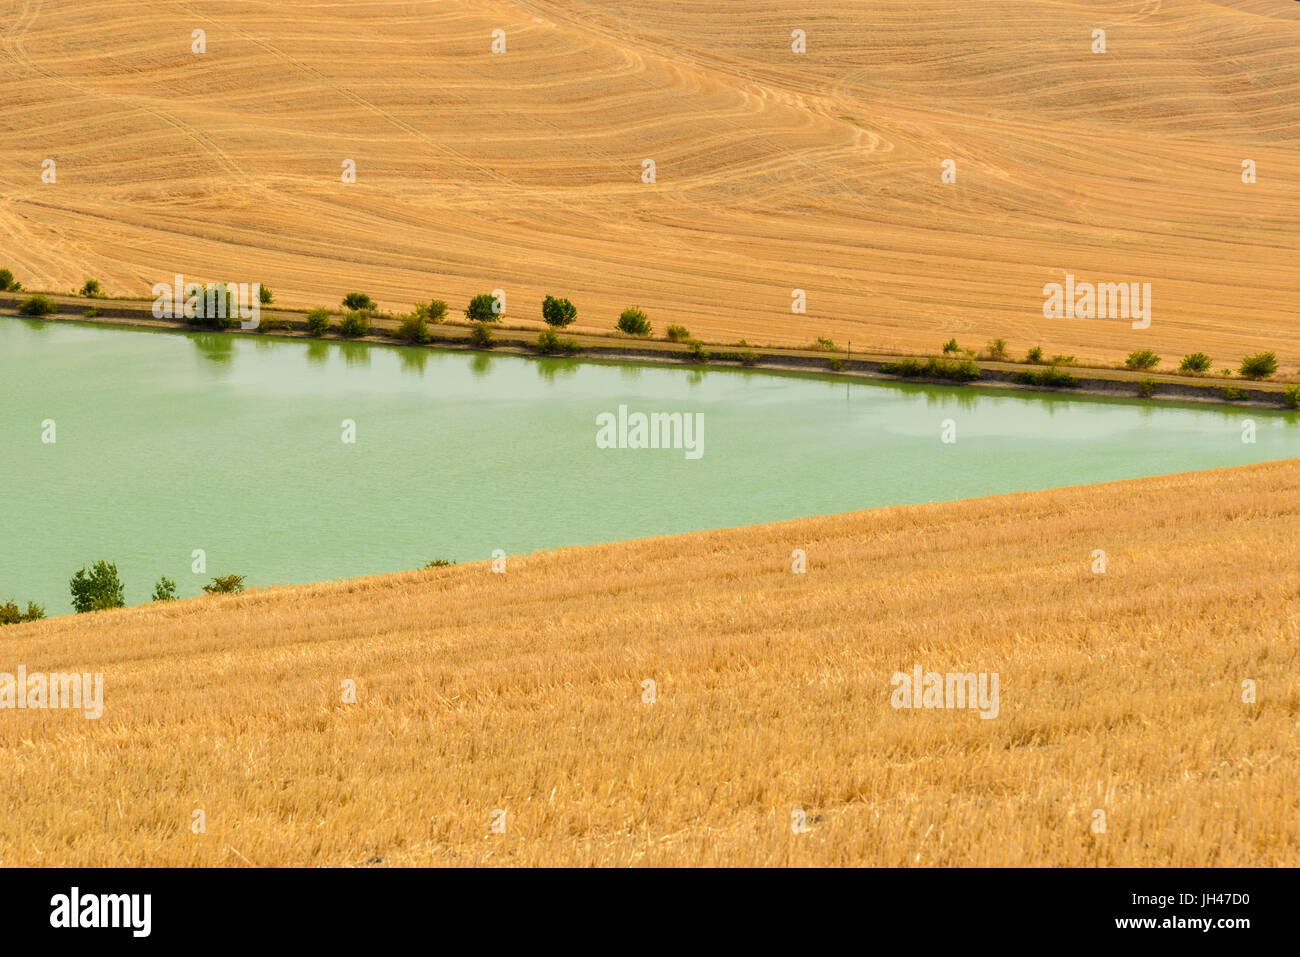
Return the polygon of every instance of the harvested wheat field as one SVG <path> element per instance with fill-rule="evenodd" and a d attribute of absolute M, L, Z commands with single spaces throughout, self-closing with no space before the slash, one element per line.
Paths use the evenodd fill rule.
<path fill-rule="evenodd" d="M 625 0 L 274 2 L 123 0 L 0 0 L 0 98 L 5 104 L 5 149 L 0 158 L 0 257 L 30 289 L 67 290 L 97 276 L 110 296 L 141 296 L 178 272 L 198 281 L 263 281 L 285 306 L 336 305 L 343 292 L 363 288 L 391 310 L 438 296 L 460 309 L 473 293 L 504 289 L 510 320 L 538 321 L 543 294 L 570 296 L 580 309 L 576 331 L 607 330 L 625 305 L 644 306 L 659 332 L 679 322 L 705 341 L 801 346 L 819 335 L 876 351 L 933 351 L 952 334 L 972 348 L 1001 336 L 1018 355 L 1029 346 L 1106 363 L 1147 347 L 1170 360 L 1198 349 L 1234 368 L 1243 354 L 1272 348 L 1288 373 L 1300 362 L 1295 302 L 1300 214 L 1300 5 L 1280 0 L 986 0 L 960 8 L 937 0 L 827 1 L 813 11 L 797 0 L 648 3 Z M 1044 319 L 1042 286 L 1069 273 L 1086 282 L 1151 282 L 1152 326 L 1136 331 L 1126 319 Z M 792 289 L 807 292 L 807 314 L 792 314 Z M 952 159 L 958 181 L 941 183 L 942 162 Z M 1106 31 L 1106 53 L 1093 53 L 1093 30 Z M 57 181 L 42 182 L 44 160 L 56 161 Z M 344 160 L 356 162 L 356 183 L 342 182 Z M 1258 182 L 1243 183 L 1244 161 L 1255 162 Z M 655 183 L 642 182 L 644 160 L 655 161 Z M 806 53 L 794 53 L 794 30 L 805 32 Z M 194 31 L 204 30 L 205 53 L 193 53 Z"/>
<path fill-rule="evenodd" d="M 541 865 L 1276 865 L 1300 863 L 1300 693 L 1299 460 L 1253 467 L 841 516 L 516 557 L 497 575 L 486 563 L 106 612 L 4 628 L 2 669 L 104 672 L 104 715 L 95 721 L 67 711 L 9 711 L 0 727 L 7 772 L 0 779 L 0 858 L 7 864 L 52 865 Z M 891 676 L 924 670 L 991 673 L 1000 677 L 999 713 L 891 708 Z M 792 550 L 806 550 L 807 573 L 792 573 Z M 1107 551 L 1106 573 L 1093 573 L 1094 549 Z M 204 811 L 207 833 L 193 833 L 194 811 Z M 1244 681 L 1255 682 L 1257 702 L 1243 703 Z M 343 703 L 344 682 L 355 681 L 356 703 Z M 504 834 L 491 831 L 495 812 L 504 811 Z"/>

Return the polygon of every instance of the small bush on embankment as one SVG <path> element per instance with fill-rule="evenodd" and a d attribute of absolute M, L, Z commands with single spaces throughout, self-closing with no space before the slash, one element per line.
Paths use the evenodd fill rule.
<path fill-rule="evenodd" d="M 370 313 L 366 310 L 358 309 L 348 312 L 338 326 L 340 334 L 348 338 L 359 338 L 369 334 L 371 327 Z"/>
<path fill-rule="evenodd" d="M 1294 409 L 1300 409 L 1300 385 L 1289 385 L 1284 393 L 1284 403 L 1287 408 Z"/>
<path fill-rule="evenodd" d="M 1039 371 L 1029 371 L 1016 373 L 1011 376 L 1012 381 L 1022 384 L 1036 387 L 1053 388 L 1066 388 L 1078 386 L 1078 379 L 1068 372 L 1055 366 Z"/>
<path fill-rule="evenodd" d="M 24 316 L 35 317 L 41 317 L 56 313 L 57 309 L 56 305 L 46 296 L 38 294 L 30 297 L 22 302 L 19 307 L 19 313 Z"/>
<path fill-rule="evenodd" d="M 425 344 L 431 341 L 432 335 L 427 317 L 418 312 L 414 312 L 403 317 L 397 327 L 392 333 L 393 337 L 413 344 Z"/>
<path fill-rule="evenodd" d="M 475 348 L 486 349 L 491 348 L 495 342 L 493 334 L 491 329 L 487 322 L 482 321 L 473 323 L 470 334 L 470 341 Z"/>
<path fill-rule="evenodd" d="M 978 380 L 982 375 L 977 363 L 970 359 L 932 358 L 924 363 L 915 359 L 903 359 L 896 362 L 882 364 L 880 368 L 881 373 L 907 378 L 925 377 L 964 382 Z"/>
<path fill-rule="evenodd" d="M 575 353 L 580 349 L 575 339 L 559 336 L 554 328 L 548 327 L 539 333 L 535 346 L 541 354 L 548 355 L 561 353 L 568 354 Z"/>
<path fill-rule="evenodd" d="M 305 319 L 307 332 L 311 335 L 319 337 L 328 334 L 331 324 L 331 314 L 325 308 L 316 308 L 307 313 Z"/>

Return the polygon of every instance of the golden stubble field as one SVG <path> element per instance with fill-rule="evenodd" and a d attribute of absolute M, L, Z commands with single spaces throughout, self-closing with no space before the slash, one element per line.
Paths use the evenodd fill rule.
<path fill-rule="evenodd" d="M 1300 229 L 1300 5 L 1272 0 L 984 0 L 961 8 L 936 0 L 735 2 L 598 0 L 311 3 L 307 0 L 0 0 L 0 81 L 5 147 L 0 156 L 0 259 L 30 288 L 68 289 L 95 275 L 109 294 L 142 296 L 178 271 L 193 279 L 266 282 L 284 306 L 336 305 L 343 292 L 362 288 L 392 310 L 438 296 L 460 309 L 473 293 L 505 289 L 510 319 L 537 320 L 543 294 L 569 295 L 581 309 L 577 330 L 608 330 L 624 305 L 643 305 L 661 333 L 675 321 L 708 341 L 800 346 L 821 335 L 866 350 L 933 351 L 952 334 L 972 348 L 1002 336 L 1018 355 L 1030 345 L 1105 363 L 1147 347 L 1172 360 L 1197 349 L 1232 367 L 1244 353 L 1275 348 L 1287 372 L 1300 362 L 1296 299 Z M 1042 286 L 1072 272 L 1082 281 L 1152 283 L 1152 327 L 1136 332 L 1123 320 L 1043 319 Z M 792 289 L 807 291 L 808 315 L 791 314 Z M 958 183 L 939 182 L 944 159 L 957 162 Z M 1106 30 L 1107 53 L 1091 53 L 1093 29 Z M 356 161 L 357 183 L 341 183 L 342 160 Z M 1257 162 L 1258 183 L 1242 184 L 1243 160 Z M 807 53 L 791 52 L 791 31 L 806 31 Z M 657 163 L 657 183 L 641 183 L 643 159 Z M 41 182 L 43 160 L 56 160 L 57 183 Z M 492 54 L 492 31 L 505 31 L 506 53 Z M 190 52 L 196 29 L 206 30 L 206 53 Z"/>
<path fill-rule="evenodd" d="M 0 670 L 104 671 L 106 713 L 96 722 L 68 712 L 0 711 L 0 861 L 7 865 L 1295 865 L 1300 862 L 1300 574 L 1300 461 L 824 518 L 508 558 L 504 575 L 479 564 L 72 617 L 0 629 Z M 999 674 L 999 717 L 985 721 L 971 710 L 903 710 L 890 707 L 892 673 L 914 668 Z M 806 550 L 807 573 L 791 572 L 792 550 Z M 1092 572 L 1094 549 L 1107 551 L 1106 574 Z M 206 834 L 191 831 L 194 810 L 206 813 Z M 506 811 L 504 834 L 490 831 L 494 811 Z M 1257 703 L 1242 702 L 1245 680 L 1256 682 Z M 794 810 L 806 813 L 807 833 L 793 833 Z M 343 703 L 343 682 L 356 682 L 357 702 Z M 1096 810 L 1106 813 L 1106 833 L 1091 830 Z M 643 701 L 645 679 L 655 681 L 656 701 Z"/>

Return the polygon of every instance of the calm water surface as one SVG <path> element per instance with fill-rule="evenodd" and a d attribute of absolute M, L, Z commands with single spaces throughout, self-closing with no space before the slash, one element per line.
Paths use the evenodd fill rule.
<path fill-rule="evenodd" d="M 129 604 L 147 601 L 154 582 L 165 573 L 189 596 L 214 574 L 246 573 L 250 585 L 314 581 L 416 567 L 435 557 L 466 561 L 560 546 L 758 523 L 893 504 L 948 500 L 1294 457 L 1300 453 L 1300 425 L 1295 414 L 840 380 L 741 371 L 618 365 L 230 335 L 161 333 L 0 318 L 0 598 L 43 603 L 51 614 L 69 611 L 67 580 L 82 565 L 102 557 L 117 562 Z M 598 449 L 596 417 L 622 404 L 631 411 L 704 413 L 703 457 L 690 461 L 681 450 Z M 206 551 L 207 574 L 191 572 L 193 550 Z M 957 425 L 954 445 L 939 441 L 945 418 Z M 1241 442 L 1246 418 L 1257 422 L 1256 444 Z M 55 422 L 56 443 L 42 443 L 43 421 Z M 355 444 L 342 442 L 344 419 L 355 422 Z"/>

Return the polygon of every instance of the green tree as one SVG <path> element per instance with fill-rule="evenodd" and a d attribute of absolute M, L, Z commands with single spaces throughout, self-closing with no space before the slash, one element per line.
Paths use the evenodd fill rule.
<path fill-rule="evenodd" d="M 274 299 L 274 294 L 266 285 L 259 285 L 259 300 L 261 305 L 269 305 L 273 303 Z"/>
<path fill-rule="evenodd" d="M 557 298 L 547 295 L 544 299 L 542 309 L 543 317 L 546 323 L 553 327 L 566 327 L 576 319 L 577 313 L 576 307 L 566 298 Z"/>
<path fill-rule="evenodd" d="M 230 594 L 242 592 L 244 588 L 245 575 L 230 575 L 214 577 L 211 583 L 202 586 L 204 591 L 210 594 Z"/>
<path fill-rule="evenodd" d="M 69 581 L 73 608 L 78 613 L 82 613 L 124 606 L 124 588 L 119 578 L 115 564 L 101 560 L 92 565 L 88 574 L 84 566 Z"/>
<path fill-rule="evenodd" d="M 4 603 L 0 603 L 0 625 L 15 624 L 43 619 L 45 615 L 45 610 L 43 606 L 38 605 L 33 602 L 28 602 L 26 612 L 22 611 L 14 601 L 11 599 Z"/>
<path fill-rule="evenodd" d="M 88 298 L 97 298 L 102 296 L 101 287 L 99 281 L 95 279 L 87 279 L 79 291 L 80 296 Z"/>
<path fill-rule="evenodd" d="M 157 602 L 176 600 L 178 596 L 175 582 L 166 576 L 162 576 L 156 584 L 155 588 L 152 595 L 152 601 Z"/>
<path fill-rule="evenodd" d="M 1179 366 L 1179 372 L 1186 373 L 1201 374 L 1206 372 L 1211 368 L 1212 360 L 1206 353 L 1196 352 L 1183 357 Z"/>
<path fill-rule="evenodd" d="M 496 300 L 493 295 L 485 293 L 474 296 L 465 311 L 466 318 L 472 322 L 496 322 L 500 316 L 496 311 Z"/>
<path fill-rule="evenodd" d="M 373 311 L 376 307 L 374 302 L 368 295 L 358 292 L 352 292 L 343 297 L 342 304 L 349 310 L 369 310 Z"/>
<path fill-rule="evenodd" d="M 14 274 L 7 268 L 0 268 L 0 291 L 6 291 L 17 287 L 14 282 Z"/>
<path fill-rule="evenodd" d="M 669 325 L 666 335 L 669 341 L 676 342 L 684 342 L 690 339 L 690 334 L 687 328 L 681 325 Z"/>
<path fill-rule="evenodd" d="M 423 318 L 428 322 L 436 324 L 445 321 L 448 305 L 445 301 L 435 299 L 427 303 L 416 303 L 414 307 L 414 313 Z"/>

